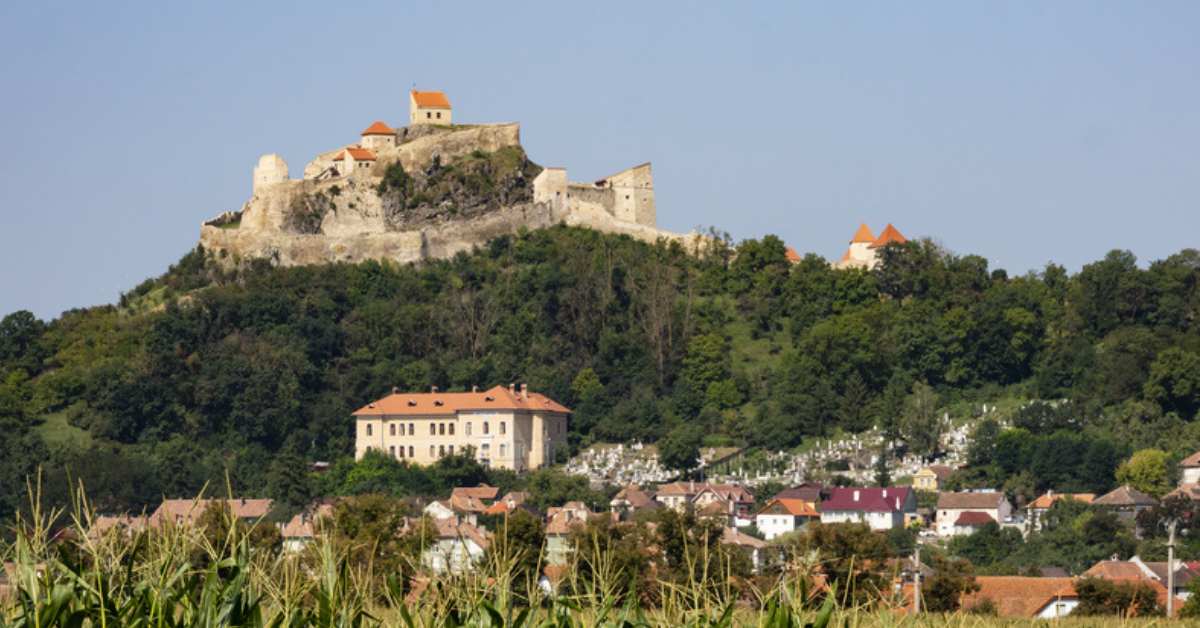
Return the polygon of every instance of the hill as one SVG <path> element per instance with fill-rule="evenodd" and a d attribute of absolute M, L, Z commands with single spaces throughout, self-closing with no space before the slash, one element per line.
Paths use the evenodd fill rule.
<path fill-rule="evenodd" d="M 1195 420 L 1200 403 L 1200 336 L 1196 329 L 1200 255 L 1191 249 L 1138 270 L 1131 255 L 1117 250 L 1071 277 L 1053 264 L 1040 274 L 1011 278 L 976 256 L 956 256 L 924 240 L 889 246 L 877 271 L 833 270 L 816 256 L 792 265 L 773 235 L 732 246 L 718 241 L 705 256 L 688 255 L 678 243 L 651 243 L 585 229 L 560 226 L 493 239 L 487 247 L 421 266 L 376 261 L 281 267 L 262 259 L 220 262 L 200 248 L 110 306 L 71 311 L 48 323 L 18 311 L 0 322 L 0 470 L 7 479 L 35 474 L 40 464 L 49 501 L 66 503 L 70 482 L 81 481 L 105 509 L 140 509 L 166 497 L 192 496 L 208 481 L 248 497 L 269 494 L 281 452 L 294 461 L 336 460 L 352 452 L 350 411 L 391 390 L 459 389 L 522 382 L 573 409 L 570 442 L 674 439 L 787 448 L 838 429 L 857 431 L 872 423 L 893 425 L 917 382 L 928 384 L 947 409 L 999 398 L 1072 399 L 1058 425 L 1113 444 L 1116 456 L 1154 445 L 1178 456 L 1200 449 Z M 17 482 L 0 486 L 0 518 L 12 517 L 24 490 Z"/>

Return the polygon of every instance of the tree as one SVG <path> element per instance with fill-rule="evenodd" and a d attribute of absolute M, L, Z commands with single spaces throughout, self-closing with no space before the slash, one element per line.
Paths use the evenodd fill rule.
<path fill-rule="evenodd" d="M 915 382 L 912 393 L 908 398 L 902 421 L 901 433 L 905 441 L 913 452 L 927 459 L 935 455 L 939 450 L 941 437 L 945 427 L 937 412 L 937 396 L 929 385 L 922 382 Z"/>
<path fill-rule="evenodd" d="M 655 579 L 651 575 L 650 549 L 655 545 L 654 535 L 644 521 L 636 520 L 618 522 L 609 517 L 591 517 L 582 525 L 571 526 L 567 539 L 574 561 L 572 573 L 576 579 L 573 585 L 578 593 L 582 593 L 597 583 L 606 583 L 613 587 L 612 593 L 620 595 L 633 590 L 635 584 L 639 589 L 639 599 L 653 584 Z"/>
<path fill-rule="evenodd" d="M 1117 469 L 1115 477 L 1119 483 L 1126 484 L 1152 498 L 1160 499 L 1174 488 L 1175 480 L 1169 455 L 1162 451 L 1154 449 L 1145 449 L 1134 453 L 1132 457 Z"/>
<path fill-rule="evenodd" d="M 891 486 L 892 480 L 888 463 L 889 451 L 885 443 L 879 449 L 874 471 L 874 481 L 877 486 L 885 488 Z"/>
<path fill-rule="evenodd" d="M 1157 593 L 1150 584 L 1119 583 L 1097 578 L 1085 578 L 1077 581 L 1075 586 L 1079 599 L 1079 605 L 1072 611 L 1072 615 L 1089 616 L 1119 615 L 1124 616 L 1152 617 L 1162 615 Z"/>
<path fill-rule="evenodd" d="M 437 542 L 438 536 L 437 528 L 428 517 L 422 517 L 413 525 L 406 525 L 406 517 L 418 514 L 411 502 L 379 494 L 367 494 L 354 499 L 341 500 L 335 504 L 332 520 L 332 541 L 336 549 L 347 556 L 353 568 L 367 570 L 380 591 L 389 574 L 399 574 L 404 582 L 415 572 L 423 552 Z"/>
<path fill-rule="evenodd" d="M 858 433 L 870 429 L 874 423 L 874 418 L 871 405 L 868 401 L 868 393 L 866 385 L 857 371 L 853 371 L 847 381 L 839 403 L 838 417 L 843 429 L 849 432 Z"/>
<path fill-rule="evenodd" d="M 699 431 L 693 425 L 680 425 L 670 432 L 667 437 L 657 443 L 659 461 L 665 468 L 679 470 L 685 473 L 689 472 L 697 466 L 700 455 L 699 451 L 701 440 Z"/>
<path fill-rule="evenodd" d="M 932 566 L 937 573 L 927 581 L 922 591 L 925 609 L 930 612 L 949 613 L 959 611 L 963 594 L 979 590 L 981 586 L 974 580 L 974 568 L 969 561 L 960 558 L 952 560 L 940 554 L 934 554 Z"/>
<path fill-rule="evenodd" d="M 1200 409 L 1200 355 L 1175 347 L 1169 347 L 1161 352 L 1151 365 L 1149 375 L 1143 390 L 1146 399 L 1159 404 L 1165 412 L 1175 412 L 1188 421 L 1194 419 Z"/>
<path fill-rule="evenodd" d="M 503 522 L 493 530 L 493 538 L 487 551 L 488 561 L 503 572 L 511 574 L 513 591 L 520 595 L 532 596 L 543 566 L 546 537 L 545 523 L 538 517 L 523 509 L 517 509 L 505 517 Z"/>

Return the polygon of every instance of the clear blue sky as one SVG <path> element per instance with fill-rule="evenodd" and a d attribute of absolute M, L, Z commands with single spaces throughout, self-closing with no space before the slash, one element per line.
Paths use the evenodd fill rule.
<path fill-rule="evenodd" d="M 0 169 L 7 184 L 0 200 L 0 315 L 24 308 L 49 319 L 69 308 L 115 302 L 119 294 L 164 271 L 197 243 L 201 221 L 240 207 L 251 195 L 252 170 L 261 154 L 279 152 L 297 177 L 316 154 L 354 141 L 375 120 L 404 125 L 410 87 L 447 91 L 459 123 L 520 121 L 525 149 L 537 164 L 567 167 L 571 180 L 589 181 L 646 161 L 653 162 L 659 227 L 676 232 L 715 225 L 738 240 L 776 234 L 797 250 L 838 260 L 862 220 L 878 233 L 890 220 L 908 237 L 931 236 L 958 254 L 977 254 L 1016 275 L 1056 262 L 1074 272 L 1114 248 L 1130 249 L 1144 265 L 1200 242 L 1200 2 L 1088 2 L 1037 2 L 587 3 L 201 2 L 11 3 L 0 21 Z"/>

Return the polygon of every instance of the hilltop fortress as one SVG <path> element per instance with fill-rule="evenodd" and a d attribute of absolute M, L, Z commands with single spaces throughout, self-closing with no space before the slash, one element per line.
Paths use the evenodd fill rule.
<path fill-rule="evenodd" d="M 517 123 L 452 126 L 450 104 L 444 93 L 411 91 L 409 126 L 394 129 L 378 121 L 361 133 L 361 141 L 321 154 L 305 166 L 303 179 L 290 179 L 288 164 L 277 154 L 264 155 L 254 169 L 252 198 L 238 211 L 228 212 L 202 224 L 200 244 L 220 257 L 266 257 L 283 266 L 386 258 L 403 263 L 446 258 L 507 233 L 549 227 L 560 222 L 649 241 L 678 241 L 694 251 L 702 237 L 658 231 L 650 163 L 644 164 L 592 183 L 570 183 L 564 168 L 541 168 L 524 157 Z"/>

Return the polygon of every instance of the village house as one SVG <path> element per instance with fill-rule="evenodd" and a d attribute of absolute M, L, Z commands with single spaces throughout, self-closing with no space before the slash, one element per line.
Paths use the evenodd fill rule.
<path fill-rule="evenodd" d="M 440 574 L 453 573 L 457 574 L 471 572 L 483 558 L 490 544 L 490 534 L 485 529 L 456 517 L 435 520 L 438 532 L 437 542 L 425 551 L 422 556 L 423 563 L 435 573 Z"/>
<path fill-rule="evenodd" d="M 1091 505 L 1098 508 L 1103 508 L 1114 512 L 1118 518 L 1123 521 L 1132 520 L 1138 512 L 1156 506 L 1158 501 L 1134 489 L 1128 485 L 1124 485 L 1105 495 L 1095 499 Z"/>
<path fill-rule="evenodd" d="M 573 528 L 586 525 L 588 518 L 596 515 L 581 502 L 573 501 L 565 504 L 561 507 L 555 507 L 549 508 L 546 524 L 546 565 L 559 565 L 567 563 L 570 550 L 568 542 L 568 536 Z"/>
<path fill-rule="evenodd" d="M 1082 494 L 1073 494 L 1055 493 L 1049 490 L 1047 493 L 1037 498 L 1026 507 L 1027 518 L 1030 525 L 1034 525 L 1043 518 L 1048 510 L 1057 502 L 1064 499 L 1072 499 L 1080 501 L 1087 504 L 1091 504 L 1095 500 L 1095 495 L 1090 493 Z"/>
<path fill-rule="evenodd" d="M 985 600 L 990 600 L 995 606 L 1001 618 L 1032 618 L 1051 619 L 1067 616 L 1080 602 L 1074 587 L 1075 578 L 1005 576 L 975 576 L 975 583 L 980 586 L 980 590 L 964 595 L 962 602 L 962 609 L 969 611 Z"/>
<path fill-rule="evenodd" d="M 938 498 L 936 518 L 937 533 L 939 537 L 949 537 L 972 533 L 989 520 L 1002 523 L 1011 518 L 1011 506 L 1004 494 L 1000 492 L 968 492 L 964 493 L 944 493 Z"/>
<path fill-rule="evenodd" d="M 805 528 L 810 521 L 820 521 L 821 515 L 804 500 L 781 498 L 776 497 L 757 513 L 756 520 L 756 526 L 768 541 L 786 533 Z"/>
<path fill-rule="evenodd" d="M 1185 458 L 1179 465 L 1181 472 L 1180 485 L 1196 484 L 1200 484 L 1200 451 Z"/>
<path fill-rule="evenodd" d="M 1135 584 L 1145 583 L 1151 585 L 1158 594 L 1160 604 L 1165 609 L 1167 602 L 1168 565 L 1164 562 L 1144 562 L 1136 555 L 1128 561 L 1110 560 L 1101 561 L 1083 573 L 1082 577 L 1099 578 L 1120 583 Z M 1177 612 L 1189 595 L 1185 588 L 1200 573 L 1183 562 L 1176 561 L 1174 579 L 1174 610 Z"/>
<path fill-rule="evenodd" d="M 813 511 L 818 511 L 822 502 L 830 496 L 832 489 L 824 486 L 821 482 L 805 482 L 784 490 L 773 496 L 773 498 L 784 499 L 798 499 L 804 501 Z"/>
<path fill-rule="evenodd" d="M 445 456 L 471 452 L 482 465 L 519 471 L 530 470 L 552 463 L 558 451 L 564 450 L 567 444 L 567 419 L 571 411 L 541 394 L 529 392 L 524 384 L 519 390 L 497 386 L 489 390 L 458 393 L 442 393 L 435 387 L 428 393 L 400 393 L 394 390 L 392 395 L 371 403 L 353 413 L 356 421 L 356 459 L 361 459 L 368 450 L 375 450 L 398 459 L 424 465 L 430 464 Z"/>
<path fill-rule="evenodd" d="M 451 112 L 451 106 L 444 92 L 438 91 L 423 91 L 411 90 L 410 95 L 410 125 L 425 124 L 452 125 Z"/>
<path fill-rule="evenodd" d="M 891 487 L 887 488 L 865 487 L 841 487 L 834 488 L 829 498 L 821 504 L 821 523 L 865 522 L 874 530 L 885 530 L 904 527 L 906 514 L 915 513 L 916 507 L 915 493 L 910 487 Z"/>
<path fill-rule="evenodd" d="M 214 503 L 226 506 L 230 509 L 231 515 L 240 519 L 246 523 L 255 523 L 269 512 L 274 501 L 270 499 L 239 499 L 174 499 L 166 500 L 151 514 L 147 523 L 151 528 L 170 523 L 178 525 L 192 525 Z"/>
<path fill-rule="evenodd" d="M 616 494 L 610 502 L 610 511 L 622 520 L 627 520 L 634 512 L 657 509 L 664 506 L 650 494 L 634 487 L 627 487 Z"/>
<path fill-rule="evenodd" d="M 956 469 L 955 467 L 946 465 L 932 465 L 924 468 L 914 475 L 914 488 L 918 490 L 935 491 L 940 491 L 943 487 L 949 477 Z"/>
<path fill-rule="evenodd" d="M 680 511 L 689 504 L 698 510 L 702 510 L 714 503 L 720 502 L 724 511 L 734 516 L 743 517 L 747 516 L 753 507 L 754 497 L 748 490 L 740 486 L 725 484 L 711 484 L 691 482 L 676 482 L 660 487 L 654 498 L 664 506 Z"/>

